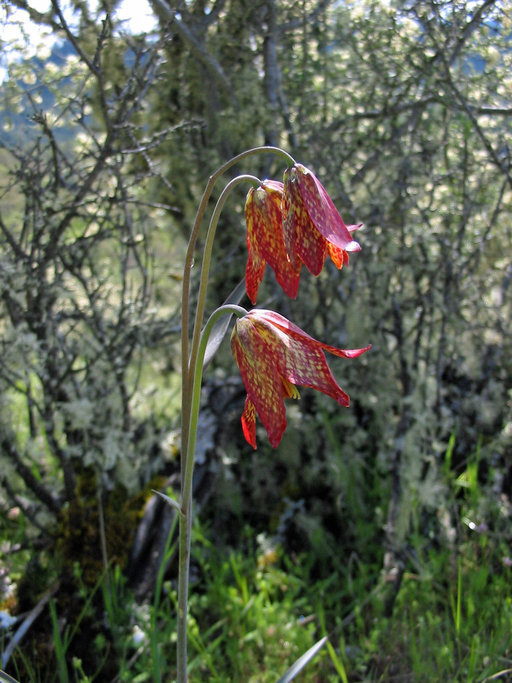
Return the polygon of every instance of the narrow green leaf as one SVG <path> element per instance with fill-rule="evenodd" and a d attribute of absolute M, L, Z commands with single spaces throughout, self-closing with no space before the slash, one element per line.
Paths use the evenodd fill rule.
<path fill-rule="evenodd" d="M 232 315 L 226 315 L 218 320 L 213 327 L 208 340 L 204 357 L 203 368 L 206 368 L 212 360 L 215 354 L 218 350 L 228 329 Z M 223 305 L 230 304 L 239 304 L 245 292 L 245 279 L 239 282 L 225 301 Z"/>
<path fill-rule="evenodd" d="M 157 494 L 159 496 L 170 505 L 177 510 L 180 515 L 183 516 L 182 510 L 180 504 L 176 501 L 167 495 L 162 492 L 152 489 L 153 493 Z"/>
<path fill-rule="evenodd" d="M 306 665 L 317 653 L 323 646 L 327 640 L 327 636 L 325 636 L 314 645 L 292 665 L 283 676 L 279 679 L 278 683 L 289 683 Z"/>

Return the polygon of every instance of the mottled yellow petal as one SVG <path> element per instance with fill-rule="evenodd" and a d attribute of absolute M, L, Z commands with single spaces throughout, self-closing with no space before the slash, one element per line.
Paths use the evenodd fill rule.
<path fill-rule="evenodd" d="M 315 228 L 301 194 L 299 185 L 287 169 L 285 173 L 285 190 L 283 204 L 283 232 L 285 245 L 292 263 L 297 269 L 303 263 L 314 276 L 318 276 L 323 267 L 327 252 L 326 240 Z"/>
<path fill-rule="evenodd" d="M 266 263 L 270 266 L 274 272 L 277 281 L 289 297 L 295 298 L 297 294 L 300 276 L 300 268 L 294 268 L 288 256 L 284 243 L 282 223 L 282 206 L 283 184 L 277 181 L 266 180 L 257 188 L 251 188 L 247 196 L 245 210 L 247 229 L 248 258 L 246 270 L 246 287 L 249 298 L 255 305 L 259 286 L 262 280 Z"/>
<path fill-rule="evenodd" d="M 286 419 L 281 378 L 277 372 L 275 364 L 266 341 L 257 331 L 249 317 L 245 317 L 236 321 L 231 340 L 232 351 L 240 371 L 247 393 L 247 397 L 253 405 L 268 434 L 271 445 L 277 448 L 286 427 Z M 243 424 L 245 434 L 245 425 Z"/>
<path fill-rule="evenodd" d="M 249 297 L 253 304 L 255 304 L 258 290 L 264 275 L 266 264 L 258 244 L 257 229 L 255 225 L 256 212 L 253 207 L 254 197 L 254 188 L 251 188 L 247 196 L 245 212 L 247 231 L 247 240 L 248 256 L 245 275 L 246 283 L 246 290 Z"/>
<path fill-rule="evenodd" d="M 284 241 L 293 265 L 297 268 L 302 262 L 313 275 L 317 276 L 321 271 L 328 254 L 336 265 L 340 269 L 348 260 L 347 252 L 360 251 L 360 245 L 351 237 L 351 232 L 361 226 L 346 226 L 328 194 L 323 186 L 313 173 L 301 164 L 296 164 L 286 170 L 284 176 L 283 225 Z"/>
<path fill-rule="evenodd" d="M 291 335 L 284 332 L 262 316 L 254 317 L 254 325 L 263 337 L 267 338 L 267 347 L 272 356 L 279 375 L 290 384 L 313 388 L 334 398 L 340 405 L 349 406 L 349 397 L 337 383 L 328 366 L 323 350 L 323 345 L 307 335 Z M 253 311 L 255 315 L 262 311 Z"/>
<path fill-rule="evenodd" d="M 244 436 L 249 444 L 256 450 L 255 420 L 255 407 L 247 395 L 245 405 L 241 420 L 243 432 Z"/>

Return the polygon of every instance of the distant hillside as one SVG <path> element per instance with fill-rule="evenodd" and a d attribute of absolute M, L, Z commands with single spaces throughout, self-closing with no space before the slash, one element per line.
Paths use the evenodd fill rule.
<path fill-rule="evenodd" d="M 26 60 L 27 72 L 36 78 L 35 82 L 27 83 L 20 79 L 15 82 L 20 91 L 27 94 L 17 103 L 16 112 L 10 109 L 8 95 L 0 98 L 0 142 L 8 147 L 20 142 L 28 137 L 35 138 L 41 130 L 33 121 L 34 114 L 51 110 L 55 103 L 55 99 L 49 88 L 41 81 L 40 77 L 44 72 L 45 66 L 50 63 L 58 68 L 64 65 L 68 56 L 75 54 L 74 48 L 69 41 L 59 41 L 54 43 L 48 60 L 44 61 L 35 56 Z M 61 141 L 72 138 L 73 132 L 70 128 L 63 127 L 55 130 L 55 134 Z M 67 79 L 63 79 L 60 83 L 60 87 L 66 87 Z M 37 104 L 34 104 L 34 97 Z"/>

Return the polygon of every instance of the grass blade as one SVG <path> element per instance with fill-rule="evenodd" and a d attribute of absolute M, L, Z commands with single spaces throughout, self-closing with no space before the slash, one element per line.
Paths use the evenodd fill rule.
<path fill-rule="evenodd" d="M 4 671 L 0 670 L 0 683 L 18 683 L 18 681 L 7 674 Z"/>
<path fill-rule="evenodd" d="M 335 668 L 339 676 L 342 683 L 348 683 L 348 678 L 342 661 L 338 657 L 333 647 L 330 642 L 327 642 L 327 648 L 332 661 Z"/>
<path fill-rule="evenodd" d="M 279 680 L 278 683 L 289 683 L 306 665 L 317 653 L 323 646 L 327 640 L 327 636 L 325 636 L 320 640 L 298 659 Z"/>

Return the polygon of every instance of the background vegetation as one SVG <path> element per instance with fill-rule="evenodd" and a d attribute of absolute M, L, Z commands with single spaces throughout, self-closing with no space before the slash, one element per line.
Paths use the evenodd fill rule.
<path fill-rule="evenodd" d="M 117 2 L 71 2 L 72 13 L 56 0 L 44 12 L 21 0 L 2 3 L 4 25 L 38 26 L 42 44 L 26 36 L 0 38 L 7 75 L 1 87 L 0 128 L 0 579 L 2 667 L 22 681 L 162 681 L 173 677 L 175 588 L 173 518 L 150 490 L 176 487 L 179 450 L 179 293 L 183 251 L 203 185 L 219 164 L 250 146 L 280 144 L 320 176 L 347 222 L 365 222 L 359 236 L 363 249 L 341 273 L 328 266 L 319 278 L 303 277 L 297 302 L 286 301 L 267 272 L 261 299 L 324 341 L 347 348 L 373 344 L 372 352 L 351 363 L 333 359 L 331 367 L 353 400 L 348 411 L 304 389 L 301 401 L 288 406 L 289 429 L 275 452 L 260 433 L 258 451 L 250 452 L 238 426 L 245 393 L 228 349 L 223 346 L 206 376 L 198 453 L 197 508 L 192 573 L 191 680 L 273 681 L 324 633 L 330 641 L 302 676 L 307 681 L 485 681 L 512 676 L 511 507 L 512 455 L 512 298 L 511 53 L 512 5 L 506 0 L 337 1 L 321 0 L 150 0 L 156 27 L 148 33 L 129 32 L 116 15 Z M 219 229 L 210 293 L 211 308 L 223 300 L 240 279 L 246 262 L 242 192 L 230 201 Z M 279 179 L 284 171 L 268 157 L 238 170 Z"/>

